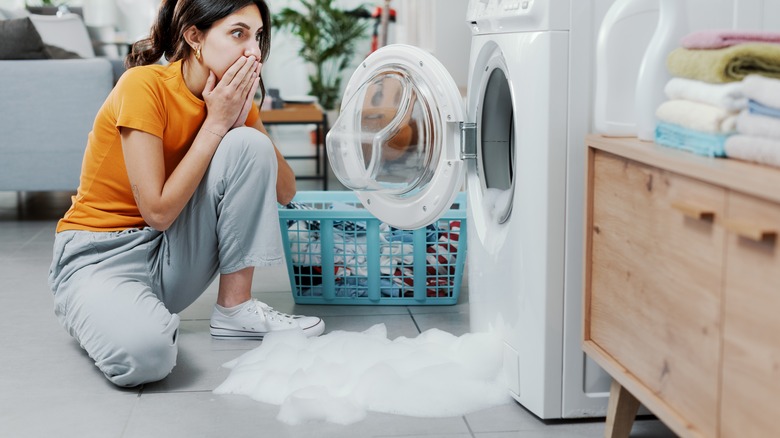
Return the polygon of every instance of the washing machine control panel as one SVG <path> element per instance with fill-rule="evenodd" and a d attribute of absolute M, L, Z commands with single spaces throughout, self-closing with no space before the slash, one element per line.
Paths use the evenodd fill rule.
<path fill-rule="evenodd" d="M 565 30 L 569 29 L 571 2 L 576 0 L 470 0 L 467 11 L 467 19 L 474 34 L 507 33 L 531 31 L 560 30 Z"/>

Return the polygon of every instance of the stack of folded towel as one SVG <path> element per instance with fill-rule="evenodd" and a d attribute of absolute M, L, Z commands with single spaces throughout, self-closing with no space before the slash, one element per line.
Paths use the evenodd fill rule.
<path fill-rule="evenodd" d="M 750 75 L 743 80 L 743 93 L 748 100 L 747 108 L 739 114 L 736 124 L 737 134 L 728 138 L 725 145 L 726 156 L 780 167 L 780 80 L 756 75 Z"/>
<path fill-rule="evenodd" d="M 724 156 L 727 139 L 736 133 L 738 116 L 747 106 L 748 101 L 745 97 L 743 78 L 752 74 L 780 79 L 780 33 L 708 30 L 689 34 L 681 40 L 682 47 L 675 49 L 667 58 L 667 67 L 673 78 L 666 84 L 665 93 L 669 99 L 658 108 L 656 114 L 659 120 L 656 131 L 656 143 L 708 156 Z"/>

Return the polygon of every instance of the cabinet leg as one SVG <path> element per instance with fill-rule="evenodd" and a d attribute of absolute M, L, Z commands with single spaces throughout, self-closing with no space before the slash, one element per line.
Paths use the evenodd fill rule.
<path fill-rule="evenodd" d="M 639 401 L 629 392 L 613 379 L 611 386 L 606 421 L 605 438 L 625 438 L 629 437 L 639 406 Z"/>

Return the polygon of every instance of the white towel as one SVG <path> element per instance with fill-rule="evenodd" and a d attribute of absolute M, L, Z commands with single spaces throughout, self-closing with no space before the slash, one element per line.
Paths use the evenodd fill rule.
<path fill-rule="evenodd" d="M 716 84 L 690 79 L 681 78 L 672 78 L 666 85 L 664 90 L 667 97 L 671 100 L 687 100 L 711 105 L 721 107 L 728 110 L 737 111 L 744 109 L 747 105 L 747 99 L 744 95 L 742 82 L 735 82 Z"/>
<path fill-rule="evenodd" d="M 725 144 L 725 152 L 728 157 L 780 167 L 780 140 L 775 140 L 752 136 L 742 135 L 735 135 L 728 138 Z"/>
<path fill-rule="evenodd" d="M 780 119 L 753 113 L 751 113 L 747 110 L 743 110 L 737 118 L 737 131 L 742 134 L 780 140 Z"/>
<path fill-rule="evenodd" d="M 764 105 L 774 108 L 780 109 L 780 79 L 775 79 L 759 75 L 748 75 L 743 81 L 743 92 L 746 98 L 751 99 Z"/>
<path fill-rule="evenodd" d="M 688 129 L 706 133 L 721 134 L 734 132 L 736 128 L 736 117 L 738 113 L 734 111 L 730 111 L 723 108 L 707 104 L 685 100 L 670 100 L 661 104 L 656 112 L 656 116 L 662 121 L 678 125 Z"/>

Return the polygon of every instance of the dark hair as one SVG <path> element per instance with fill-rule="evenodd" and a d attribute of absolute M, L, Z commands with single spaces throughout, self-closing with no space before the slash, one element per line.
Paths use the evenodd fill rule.
<path fill-rule="evenodd" d="M 270 52 L 271 20 L 269 8 L 264 0 L 163 0 L 159 8 L 157 19 L 150 29 L 150 36 L 133 44 L 130 52 L 125 59 L 125 64 L 127 68 L 155 63 L 164 57 L 171 62 L 186 58 L 190 56 L 192 49 L 186 42 L 184 38 L 184 32 L 193 25 L 199 30 L 204 32 L 210 29 L 214 23 L 247 6 L 253 4 L 258 7 L 263 23 L 263 30 L 260 37 L 259 46 L 261 53 L 261 62 L 265 62 Z M 264 98 L 265 88 L 261 77 L 259 87 Z"/>

